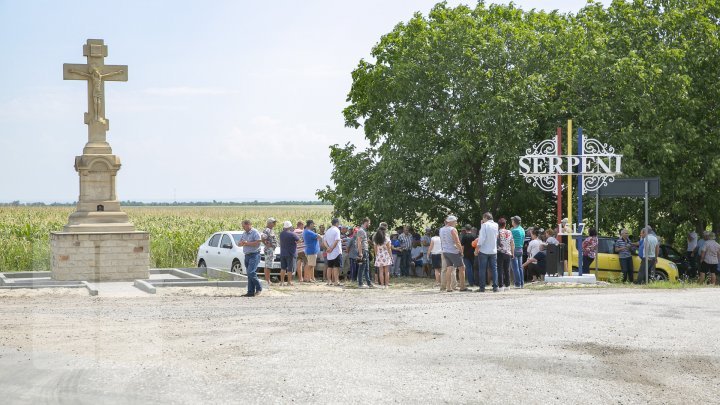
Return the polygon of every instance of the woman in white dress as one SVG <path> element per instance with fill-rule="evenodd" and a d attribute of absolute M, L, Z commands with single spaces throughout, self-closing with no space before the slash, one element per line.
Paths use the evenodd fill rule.
<path fill-rule="evenodd" d="M 435 287 L 439 287 L 441 283 L 440 276 L 441 278 L 442 258 L 442 250 L 441 239 L 439 236 L 437 231 L 434 231 L 434 235 L 431 239 L 430 244 L 428 248 L 428 260 L 430 261 L 435 272 L 435 276 L 436 282 Z"/>

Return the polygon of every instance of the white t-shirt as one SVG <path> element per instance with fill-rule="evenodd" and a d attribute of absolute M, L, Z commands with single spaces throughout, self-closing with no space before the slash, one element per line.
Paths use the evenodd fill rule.
<path fill-rule="evenodd" d="M 414 247 L 411 251 L 411 258 L 414 259 L 419 256 L 421 256 L 423 255 L 422 248 L 418 246 L 416 247 Z M 423 258 L 421 257 L 420 257 L 421 259 Z"/>
<path fill-rule="evenodd" d="M 689 235 L 689 239 L 687 245 L 687 251 L 690 252 L 694 251 L 697 247 L 698 237 L 697 233 L 693 231 Z"/>
<path fill-rule="evenodd" d="M 441 254 L 442 252 L 442 247 L 441 238 L 438 236 L 434 236 L 431 238 L 432 250 L 429 254 Z"/>
<path fill-rule="evenodd" d="M 335 226 L 333 226 L 327 230 L 323 238 L 326 245 L 330 248 L 337 240 L 337 243 L 333 250 L 327 252 L 327 256 L 328 260 L 333 260 L 337 258 L 342 252 L 342 248 L 340 240 L 340 230 Z"/>
<path fill-rule="evenodd" d="M 528 256 L 530 258 L 534 258 L 537 253 L 539 253 L 542 245 L 542 243 L 539 238 L 530 241 L 527 248 Z"/>

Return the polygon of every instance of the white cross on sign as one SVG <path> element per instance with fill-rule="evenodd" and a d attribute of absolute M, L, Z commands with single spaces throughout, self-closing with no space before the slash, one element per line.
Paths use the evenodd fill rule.
<path fill-rule="evenodd" d="M 104 58 L 108 55 L 107 47 L 101 39 L 88 39 L 86 45 L 83 46 L 83 55 L 87 57 L 87 64 L 63 64 L 63 80 L 84 80 L 88 82 L 88 111 L 85 115 L 85 122 L 88 126 L 88 144 L 85 148 L 97 153 L 111 153 L 109 145 L 106 141 L 106 132 L 109 128 L 109 122 L 105 117 L 104 81 L 128 81 L 128 65 L 104 65 Z"/>

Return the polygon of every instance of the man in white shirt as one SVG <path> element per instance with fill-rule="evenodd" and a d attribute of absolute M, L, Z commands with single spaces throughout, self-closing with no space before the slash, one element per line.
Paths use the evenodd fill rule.
<path fill-rule="evenodd" d="M 484 292 L 486 283 L 486 270 L 489 261 L 492 273 L 493 292 L 498 292 L 497 277 L 497 256 L 498 224 L 493 221 L 492 214 L 488 212 L 483 215 L 482 224 L 479 233 L 477 246 L 475 250 L 475 255 L 479 257 L 479 265 L 480 287 L 476 292 Z"/>
<path fill-rule="evenodd" d="M 326 247 L 329 284 L 334 284 L 336 286 L 340 286 L 339 279 L 339 274 L 341 265 L 340 261 L 342 252 L 341 245 L 341 235 L 338 227 L 340 220 L 336 218 L 331 221 L 332 226 L 326 231 L 323 240 Z"/>

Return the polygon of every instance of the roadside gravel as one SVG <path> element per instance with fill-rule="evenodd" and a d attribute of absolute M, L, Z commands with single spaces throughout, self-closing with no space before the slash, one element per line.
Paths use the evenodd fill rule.
<path fill-rule="evenodd" d="M 407 284 L 381 291 L 319 286 L 273 288 L 256 298 L 240 298 L 241 290 L 209 288 L 167 288 L 145 297 L 91 297 L 73 290 L 0 291 L 0 391 L 4 403 L 289 403 L 623 403 L 717 403 L 720 399 L 720 289 L 657 290 L 606 288 L 515 290 L 498 293 L 437 293 L 424 284 Z"/>

